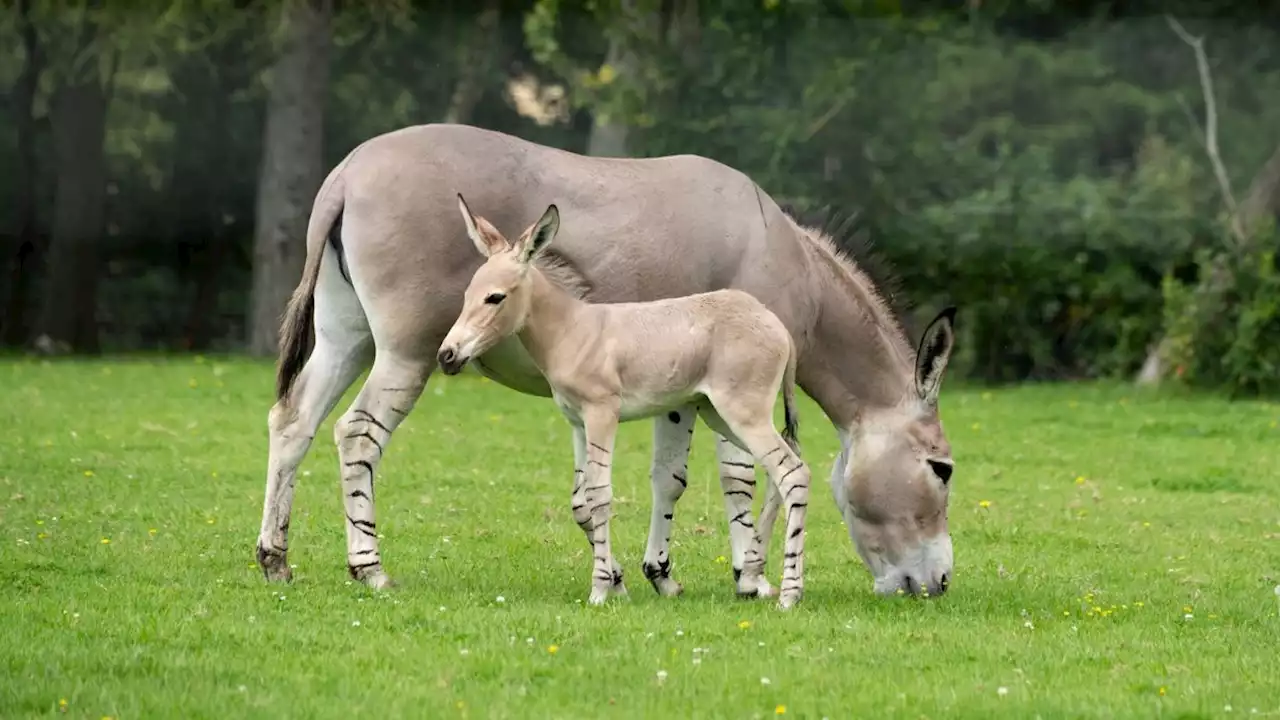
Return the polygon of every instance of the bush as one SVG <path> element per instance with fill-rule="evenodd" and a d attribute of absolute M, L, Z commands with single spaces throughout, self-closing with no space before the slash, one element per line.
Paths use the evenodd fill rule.
<path fill-rule="evenodd" d="M 1280 347 L 1273 339 L 1280 336 L 1280 271 L 1276 264 L 1274 232 L 1268 232 L 1254 242 L 1252 250 L 1238 253 L 1204 251 L 1198 254 L 1199 281 L 1192 283 L 1166 276 L 1163 286 L 1167 339 L 1162 358 L 1177 380 L 1187 385 L 1225 391 L 1234 396 L 1274 395 L 1280 392 Z"/>

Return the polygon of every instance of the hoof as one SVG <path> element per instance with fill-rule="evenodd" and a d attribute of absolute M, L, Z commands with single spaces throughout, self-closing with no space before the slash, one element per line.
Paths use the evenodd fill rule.
<path fill-rule="evenodd" d="M 376 591 L 387 590 L 395 587 L 394 581 L 385 573 L 380 564 L 364 567 L 358 567 L 348 566 L 349 573 L 353 579 Z"/>
<path fill-rule="evenodd" d="M 788 610 L 794 607 L 801 599 L 801 594 L 798 590 L 793 592 L 785 592 L 780 595 L 778 605 L 779 610 Z"/>
<path fill-rule="evenodd" d="M 588 599 L 588 604 L 592 606 L 600 606 L 604 605 L 609 596 L 610 591 L 607 589 L 597 588 L 593 588 Z"/>
<path fill-rule="evenodd" d="M 377 591 L 390 590 L 398 586 L 395 581 L 390 578 L 385 572 L 380 572 L 362 581 L 370 588 Z"/>
<path fill-rule="evenodd" d="M 741 598 L 765 598 L 772 597 L 776 591 L 763 576 L 758 576 L 753 578 L 745 576 L 740 577 L 737 586 L 737 595 Z"/>
<path fill-rule="evenodd" d="M 683 592 L 683 586 L 669 577 L 663 577 L 652 581 L 653 586 L 659 595 L 665 597 L 675 597 L 680 596 Z"/>
<path fill-rule="evenodd" d="M 287 552 L 270 550 L 259 544 L 256 550 L 257 562 L 268 582 L 291 582 L 293 576 L 287 560 Z"/>

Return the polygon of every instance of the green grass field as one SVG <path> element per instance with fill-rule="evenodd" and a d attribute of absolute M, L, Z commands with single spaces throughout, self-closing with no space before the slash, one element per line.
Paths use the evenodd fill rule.
<path fill-rule="evenodd" d="M 379 468 L 378 518 L 384 560 L 400 587 L 379 595 L 348 582 L 331 415 L 301 470 L 291 536 L 292 586 L 267 585 L 252 560 L 262 503 L 272 368 L 240 360 L 186 358 L 85 363 L 9 360 L 0 365 L 0 419 L 13 430 L 0 445 L 0 658 L 0 715 L 134 718 L 349 717 L 475 718 L 694 717 L 1211 717 L 1280 716 L 1280 496 L 1276 405 L 1144 393 L 1098 385 L 944 390 L 941 409 L 958 464 L 950 517 L 957 560 L 953 590 L 940 600 L 878 599 L 848 540 L 826 484 L 836 440 L 823 415 L 805 398 L 801 436 L 815 475 L 803 603 L 793 612 L 734 597 L 712 437 L 699 425 L 688 488 L 676 514 L 674 564 L 685 596 L 659 599 L 638 572 L 649 516 L 649 423 L 624 425 L 615 464 L 615 548 L 627 571 L 630 600 L 589 608 L 589 549 L 569 514 L 570 432 L 549 401 L 518 395 L 472 376 L 434 379 Z M 782 542 L 774 539 L 769 576 L 777 583 Z"/>

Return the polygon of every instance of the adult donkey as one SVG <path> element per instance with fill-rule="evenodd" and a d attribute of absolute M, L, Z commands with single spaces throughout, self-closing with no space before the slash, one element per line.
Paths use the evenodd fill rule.
<path fill-rule="evenodd" d="M 747 176 L 715 161 L 691 155 L 646 159 L 591 158 L 531 143 L 505 134 L 458 124 L 407 127 L 370 139 L 352 151 L 328 176 L 317 195 L 308 227 L 306 264 L 282 324 L 276 402 L 270 410 L 268 471 L 257 559 L 268 580 L 290 580 L 287 545 L 296 471 L 323 420 L 373 356 L 370 375 L 354 402 L 335 425 L 346 518 L 348 567 L 353 577 L 377 589 L 390 584 L 379 555 L 374 508 L 374 471 L 395 429 L 414 406 L 434 369 L 439 345 L 460 311 L 468 282 L 481 263 L 455 207 L 460 192 L 499 228 L 512 233 L 554 201 L 569 219 L 544 267 L 559 283 L 595 303 L 646 301 L 726 288 L 749 291 L 780 318 L 796 342 L 798 383 L 835 425 L 842 447 L 830 478 L 834 496 L 857 551 L 874 575 L 876 593 L 941 594 L 951 581 L 952 545 L 946 524 L 952 456 L 938 416 L 938 392 L 954 340 L 950 309 L 931 321 L 916 352 L 870 278 L 823 233 L 799 225 Z M 675 505 L 684 490 L 695 412 L 690 406 L 654 422 L 651 525 L 642 569 L 662 595 L 681 592 L 671 572 L 669 534 Z M 717 447 L 735 577 L 739 576 L 753 537 L 754 464 L 750 455 L 718 436 Z M 514 337 L 473 360 L 478 370 L 509 388 L 550 398 L 550 387 Z M 314 327 L 314 348 L 307 358 L 308 325 Z M 766 507 L 761 530 L 774 520 Z"/>

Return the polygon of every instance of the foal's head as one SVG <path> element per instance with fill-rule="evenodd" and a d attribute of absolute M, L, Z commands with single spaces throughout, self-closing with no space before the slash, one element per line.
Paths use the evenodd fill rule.
<path fill-rule="evenodd" d="M 488 259 L 475 273 L 464 295 L 463 309 L 442 343 L 438 353 L 438 361 L 443 372 L 450 375 L 456 374 L 473 358 L 483 354 L 503 339 L 521 331 L 528 314 L 532 289 L 531 269 L 540 252 L 551 242 L 559 229 L 559 215 L 555 205 L 550 205 L 539 220 L 524 231 L 513 245 L 491 223 L 471 212 L 460 193 L 457 200 L 468 234 L 478 251 Z"/>

